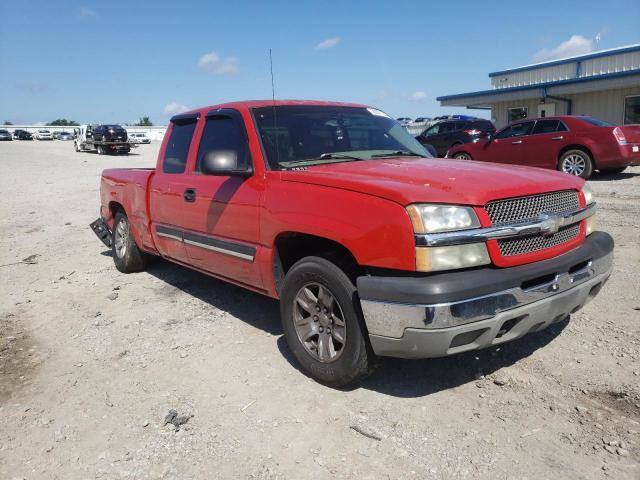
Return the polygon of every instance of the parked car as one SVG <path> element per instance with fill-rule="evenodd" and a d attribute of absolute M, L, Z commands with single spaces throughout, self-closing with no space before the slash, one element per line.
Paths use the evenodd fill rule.
<path fill-rule="evenodd" d="M 448 150 L 452 147 L 474 141 L 484 136 L 485 137 L 495 132 L 495 128 L 492 122 L 482 119 L 474 119 L 470 120 L 450 120 L 438 122 L 432 125 L 417 137 L 417 140 L 424 145 L 428 144 L 434 147 L 439 157 L 444 157 Z"/>
<path fill-rule="evenodd" d="M 124 128 L 119 125 L 109 124 L 105 125 L 97 125 L 92 128 L 92 132 L 94 141 L 99 142 L 122 142 L 127 141 L 128 137 L 127 132 Z"/>
<path fill-rule="evenodd" d="M 137 133 L 135 132 L 128 135 L 130 143 L 145 144 L 150 144 L 150 140 L 146 133 Z"/>
<path fill-rule="evenodd" d="M 57 140 L 67 141 L 72 140 L 74 139 L 74 135 L 70 132 L 64 131 L 62 131 L 57 133 L 55 137 Z"/>
<path fill-rule="evenodd" d="M 53 136 L 50 130 L 47 130 L 43 129 L 41 130 L 37 130 L 39 131 L 35 134 L 35 138 L 38 140 L 53 140 Z"/>
<path fill-rule="evenodd" d="M 622 172 L 628 165 L 640 165 L 640 125 L 615 126 L 609 123 L 587 116 L 558 116 L 517 121 L 499 131 L 493 137 L 451 148 L 447 156 L 452 158 L 530 166 L 558 170 L 588 179 L 594 170 L 616 173 Z"/>
<path fill-rule="evenodd" d="M 400 123 L 400 125 L 405 126 L 412 122 L 412 119 L 408 117 L 399 117 L 401 118 L 397 118 L 398 123 Z"/>
<path fill-rule="evenodd" d="M 4 129 L 0 129 L 0 141 L 12 141 L 13 139 L 12 135 L 11 134 L 8 130 Z"/>
<path fill-rule="evenodd" d="M 568 318 L 599 292 L 611 273 L 613 240 L 606 232 L 593 232 L 595 205 L 591 191 L 582 179 L 551 171 L 428 158 L 429 153 L 394 120 L 377 109 L 355 104 L 272 100 L 230 103 L 198 109 L 172 117 L 154 169 L 118 168 L 102 172 L 99 217 L 90 227 L 111 251 L 117 270 L 126 273 L 144 270 L 150 257 L 157 255 L 280 301 L 281 318 L 288 347 L 307 375 L 333 387 L 349 384 L 368 372 L 375 355 L 414 358 L 438 357 L 500 345 Z"/>
<path fill-rule="evenodd" d="M 13 138 L 19 140 L 33 140 L 33 137 L 31 133 L 25 130 L 21 129 L 16 129 L 13 134 Z"/>
<path fill-rule="evenodd" d="M 414 124 L 430 122 L 429 121 L 432 119 L 429 117 L 417 117 L 413 122 Z"/>

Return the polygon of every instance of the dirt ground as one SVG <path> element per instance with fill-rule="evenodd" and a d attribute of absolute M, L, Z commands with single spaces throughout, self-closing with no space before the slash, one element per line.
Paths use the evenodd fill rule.
<path fill-rule="evenodd" d="M 127 276 L 116 271 L 109 253 L 87 226 L 98 216 L 100 171 L 109 166 L 154 166 L 158 144 L 139 147 L 133 155 L 113 157 L 74 152 L 71 142 L 16 142 L 0 142 L 0 478 L 51 479 L 353 478 L 640 479 L 640 166 L 615 176 L 595 175 L 591 182 L 599 204 L 599 226 L 616 237 L 615 273 L 600 295 L 570 321 L 497 349 L 445 359 L 414 361 L 384 359 L 371 377 L 348 391 L 334 390 L 315 383 L 297 369 L 283 339 L 276 302 L 160 260 L 146 272 Z M 163 421 L 171 408 L 189 422 L 178 428 Z"/>

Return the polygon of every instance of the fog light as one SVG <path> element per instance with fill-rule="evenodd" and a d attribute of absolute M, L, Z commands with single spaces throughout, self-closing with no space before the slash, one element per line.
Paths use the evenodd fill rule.
<path fill-rule="evenodd" d="M 416 270 L 426 272 L 459 269 L 488 264 L 490 263 L 490 258 L 484 243 L 474 243 L 465 245 L 434 247 L 416 247 Z"/>

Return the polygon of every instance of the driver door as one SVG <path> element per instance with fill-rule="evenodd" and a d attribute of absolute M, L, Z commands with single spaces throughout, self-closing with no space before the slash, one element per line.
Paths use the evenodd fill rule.
<path fill-rule="evenodd" d="M 526 121 L 513 124 L 506 127 L 497 133 L 495 137 L 484 144 L 480 160 L 496 163 L 526 165 L 526 161 L 524 155 L 527 139 L 531 132 L 534 122 L 532 121 Z"/>

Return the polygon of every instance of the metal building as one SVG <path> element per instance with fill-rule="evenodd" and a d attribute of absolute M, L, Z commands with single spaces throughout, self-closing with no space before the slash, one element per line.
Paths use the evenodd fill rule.
<path fill-rule="evenodd" d="M 592 116 L 616 124 L 640 124 L 640 44 L 622 47 L 490 73 L 491 89 L 482 91 L 443 96 L 437 98 L 442 106 L 455 106 L 473 109 L 490 109 L 492 120 L 499 128 L 515 120 L 523 118 L 571 114 Z"/>

